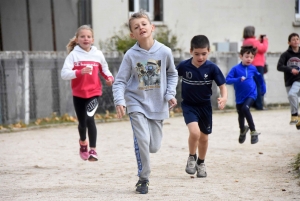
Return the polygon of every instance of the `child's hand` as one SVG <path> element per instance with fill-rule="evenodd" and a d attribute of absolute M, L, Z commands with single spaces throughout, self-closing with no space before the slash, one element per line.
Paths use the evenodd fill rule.
<path fill-rule="evenodd" d="M 217 99 L 218 101 L 218 108 L 221 110 L 225 108 L 227 100 L 226 98 L 221 98 L 223 97 Z"/>
<path fill-rule="evenodd" d="M 243 76 L 242 76 L 241 78 L 241 82 L 242 82 L 247 78 Z"/>
<path fill-rule="evenodd" d="M 121 105 L 117 105 L 116 108 L 117 118 L 119 118 L 119 119 L 123 117 L 125 114 L 125 106 Z"/>
<path fill-rule="evenodd" d="M 113 80 L 110 78 L 109 77 L 107 81 L 106 79 L 106 85 L 108 86 L 112 86 Z"/>
<path fill-rule="evenodd" d="M 81 69 L 81 73 L 82 75 L 87 74 L 91 74 L 92 70 L 92 68 L 88 67 L 83 68 Z"/>
<path fill-rule="evenodd" d="M 169 109 L 170 109 L 174 108 L 177 104 L 177 102 L 176 98 L 173 98 L 168 101 L 169 105 Z"/>
<path fill-rule="evenodd" d="M 298 75 L 299 74 L 299 70 L 298 70 L 294 68 L 293 68 L 291 72 L 293 75 Z"/>

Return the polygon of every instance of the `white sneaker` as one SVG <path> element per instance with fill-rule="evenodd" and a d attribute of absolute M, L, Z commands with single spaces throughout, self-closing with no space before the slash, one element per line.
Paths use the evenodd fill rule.
<path fill-rule="evenodd" d="M 186 170 L 185 168 L 186 173 L 191 174 L 195 174 L 196 172 L 196 162 L 194 158 L 194 156 L 189 156 L 187 161 Z"/>
<path fill-rule="evenodd" d="M 202 178 L 202 177 L 206 177 L 207 176 L 205 164 L 203 163 L 199 164 L 201 165 L 196 165 L 197 173 L 197 177 Z"/>

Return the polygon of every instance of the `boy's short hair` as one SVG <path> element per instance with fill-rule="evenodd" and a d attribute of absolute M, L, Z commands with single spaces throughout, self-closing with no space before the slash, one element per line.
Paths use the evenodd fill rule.
<path fill-rule="evenodd" d="M 246 26 L 244 29 L 243 33 L 243 37 L 244 39 L 248 38 L 255 37 L 255 27 L 253 26 Z"/>
<path fill-rule="evenodd" d="M 151 25 L 151 21 L 149 17 L 145 11 L 141 9 L 140 11 L 132 14 L 129 19 L 128 24 L 129 30 L 132 31 L 131 28 L 131 22 L 133 19 L 146 18 L 150 23 Z"/>
<path fill-rule="evenodd" d="M 299 38 L 299 35 L 296 33 L 291 33 L 288 37 L 288 42 L 291 42 L 292 37 L 296 37 L 295 36 Z"/>
<path fill-rule="evenodd" d="M 207 48 L 208 50 L 210 49 L 210 45 L 209 40 L 205 35 L 198 35 L 194 36 L 191 40 L 191 44 L 190 49 L 193 50 L 199 48 Z"/>
<path fill-rule="evenodd" d="M 246 46 L 241 46 L 240 55 L 242 55 L 243 56 L 246 52 L 246 54 L 250 54 L 250 53 L 254 55 L 255 56 L 257 52 L 257 48 L 253 46 L 245 45 Z"/>

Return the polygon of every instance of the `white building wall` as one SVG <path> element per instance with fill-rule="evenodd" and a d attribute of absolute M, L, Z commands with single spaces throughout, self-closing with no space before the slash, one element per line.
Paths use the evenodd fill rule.
<path fill-rule="evenodd" d="M 164 20 L 163 24 L 167 26 L 178 38 L 178 45 L 184 52 L 188 52 L 190 39 L 195 35 L 203 34 L 208 36 L 211 43 L 228 41 L 233 42 L 240 42 L 242 39 L 243 29 L 245 26 L 252 25 L 256 27 L 256 34 L 267 34 L 269 41 L 269 52 L 281 52 L 287 48 L 287 38 L 290 33 L 295 32 L 300 33 L 300 27 L 294 27 L 293 23 L 295 20 L 295 0 L 253 0 L 249 1 L 243 0 L 188 0 L 164 0 Z M 100 40 L 105 41 L 120 30 L 126 30 L 124 27 L 128 20 L 128 0 L 92 0 L 93 26 L 95 33 L 95 44 L 98 46 Z"/>
<path fill-rule="evenodd" d="M 94 43 L 99 49 L 99 43 L 100 41 L 104 42 L 108 40 L 109 38 L 118 33 L 119 30 L 125 30 L 125 23 L 127 23 L 129 14 L 128 7 L 128 0 L 92 0 L 92 16 L 94 35 Z"/>

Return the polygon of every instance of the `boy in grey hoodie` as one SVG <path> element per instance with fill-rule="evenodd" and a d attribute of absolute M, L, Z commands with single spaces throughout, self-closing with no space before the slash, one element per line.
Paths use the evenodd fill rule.
<path fill-rule="evenodd" d="M 177 105 L 177 101 L 175 98 L 178 78 L 177 71 L 175 67 L 171 49 L 153 39 L 152 33 L 156 27 L 151 22 L 148 15 L 142 11 L 132 14 L 129 21 L 130 36 L 138 42 L 128 50 L 125 54 L 113 85 L 113 91 L 114 101 L 118 118 L 122 118 L 125 113 L 125 107 L 130 118 L 131 124 L 133 131 L 134 146 L 137 163 L 139 180 L 136 185 L 136 192 L 142 194 L 148 193 L 149 178 L 150 172 L 150 153 L 154 153 L 158 151 L 161 145 L 163 133 L 162 132 L 163 120 L 169 117 L 169 109 Z"/>

